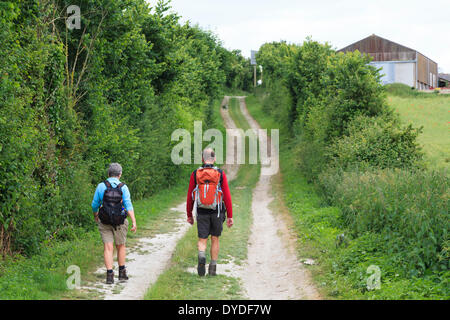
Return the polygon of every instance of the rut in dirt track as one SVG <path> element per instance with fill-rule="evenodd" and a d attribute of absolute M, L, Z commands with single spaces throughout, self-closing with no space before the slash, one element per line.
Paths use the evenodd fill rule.
<path fill-rule="evenodd" d="M 253 192 L 252 209 L 253 222 L 249 241 L 247 262 L 241 277 L 248 299 L 275 300 L 300 299 L 320 299 L 318 292 L 312 284 L 309 273 L 298 260 L 296 250 L 296 239 L 281 215 L 274 215 L 269 206 L 273 199 L 271 190 L 271 180 L 272 176 L 267 173 L 271 171 L 262 166 L 259 180 Z M 259 125 L 251 116 L 246 108 L 245 97 L 238 97 L 240 101 L 240 109 L 252 129 L 260 129 Z M 267 140 L 270 145 L 270 141 L 267 137 L 261 141 Z"/>

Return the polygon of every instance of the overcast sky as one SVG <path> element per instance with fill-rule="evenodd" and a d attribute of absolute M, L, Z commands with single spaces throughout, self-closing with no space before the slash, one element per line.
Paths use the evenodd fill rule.
<path fill-rule="evenodd" d="M 307 0 L 259 0 L 172 0 L 171 6 L 182 18 L 182 22 L 188 20 L 216 33 L 228 49 L 240 49 L 245 56 L 249 56 L 252 49 L 258 50 L 261 45 L 267 42 L 285 40 L 291 43 L 301 43 L 308 35 L 319 42 L 329 42 L 334 48 L 339 49 L 370 35 L 375 34 L 416 50 L 438 63 L 439 68 L 450 74 L 450 0 L 419 1 L 415 0 Z"/>

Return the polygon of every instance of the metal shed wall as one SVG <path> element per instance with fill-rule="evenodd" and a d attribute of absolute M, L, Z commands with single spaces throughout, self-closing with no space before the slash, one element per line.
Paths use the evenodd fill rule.
<path fill-rule="evenodd" d="M 437 87 L 438 72 L 438 68 L 437 63 L 436 63 L 423 55 L 419 53 L 417 53 L 417 73 L 418 71 L 417 80 L 429 86 L 436 87 Z"/>
<path fill-rule="evenodd" d="M 404 61 L 415 60 L 416 56 L 416 51 L 391 41 L 375 35 L 373 35 L 366 38 L 348 46 L 338 51 L 345 52 L 358 50 L 362 53 L 366 53 L 373 57 L 373 61 Z"/>
<path fill-rule="evenodd" d="M 402 83 L 407 85 L 411 87 L 415 87 L 415 67 L 416 65 L 414 61 L 400 61 L 394 62 L 386 61 L 384 62 L 371 62 L 370 64 L 378 68 L 381 68 L 380 73 L 382 75 L 381 80 L 382 84 L 398 83 Z"/>
<path fill-rule="evenodd" d="M 400 82 L 421 89 L 427 89 L 430 87 L 437 87 L 438 83 L 438 64 L 415 50 L 375 35 L 372 35 L 337 51 L 340 52 L 352 52 L 357 50 L 363 53 L 368 54 L 373 57 L 372 65 L 373 64 L 383 68 L 383 72 L 382 83 Z M 395 66 L 388 65 L 393 62 Z"/>

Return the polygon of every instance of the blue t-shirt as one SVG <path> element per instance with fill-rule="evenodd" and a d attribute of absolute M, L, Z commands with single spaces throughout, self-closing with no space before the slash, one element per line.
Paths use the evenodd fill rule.
<path fill-rule="evenodd" d="M 102 204 L 104 193 L 105 192 L 107 188 L 104 182 L 102 182 L 97 186 L 92 203 L 92 209 L 94 213 L 97 212 Z M 122 198 L 123 200 L 123 204 L 126 210 L 129 211 L 133 211 L 133 208 L 131 200 L 130 193 L 128 188 L 125 184 L 121 189 L 123 194 Z M 118 178 L 112 177 L 111 177 L 106 180 L 111 184 L 111 185 L 114 189 L 115 188 L 121 183 Z"/>

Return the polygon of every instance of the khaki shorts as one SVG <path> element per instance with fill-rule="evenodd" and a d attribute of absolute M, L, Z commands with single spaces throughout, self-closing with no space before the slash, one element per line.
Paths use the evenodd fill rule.
<path fill-rule="evenodd" d="M 125 219 L 124 224 L 117 226 L 115 231 L 113 226 L 103 224 L 100 220 L 97 224 L 102 238 L 103 243 L 110 243 L 115 242 L 116 245 L 122 245 L 126 243 L 126 238 L 128 230 L 128 226 L 129 224 L 128 219 Z"/>

